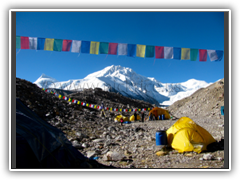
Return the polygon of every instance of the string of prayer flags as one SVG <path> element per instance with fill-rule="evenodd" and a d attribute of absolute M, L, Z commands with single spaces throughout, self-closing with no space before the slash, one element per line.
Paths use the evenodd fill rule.
<path fill-rule="evenodd" d="M 29 49 L 29 37 L 25 37 L 21 36 L 21 49 Z"/>
<path fill-rule="evenodd" d="M 55 51 L 59 52 L 63 51 L 68 52 L 70 51 L 74 53 L 99 54 L 124 55 L 130 57 L 152 58 L 154 57 L 157 59 L 167 59 L 186 60 L 197 61 L 198 58 L 202 62 L 207 62 L 207 56 L 209 56 L 210 61 L 220 61 L 223 57 L 223 50 L 215 50 L 197 49 L 174 47 L 158 46 L 142 45 L 138 44 L 116 43 L 107 42 L 87 41 L 72 40 L 47 38 L 28 37 L 22 36 L 16 36 L 16 48 L 19 49 L 45 50 L 50 51 Z"/>
<path fill-rule="evenodd" d="M 144 58 L 145 56 L 146 45 L 141 45 L 137 44 L 137 52 L 136 56 L 139 57 L 140 57 Z"/>
<path fill-rule="evenodd" d="M 91 41 L 90 48 L 90 54 L 99 54 L 99 45 L 100 43 L 95 41 Z"/>
<path fill-rule="evenodd" d="M 81 43 L 81 41 L 75 40 L 73 40 L 72 43 L 72 47 L 71 52 L 78 53 L 80 53 Z"/>

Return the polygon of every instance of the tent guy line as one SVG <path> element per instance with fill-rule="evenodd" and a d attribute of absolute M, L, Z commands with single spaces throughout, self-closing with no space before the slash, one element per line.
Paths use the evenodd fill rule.
<path fill-rule="evenodd" d="M 220 61 L 223 57 L 223 51 L 221 50 L 200 49 L 186 48 L 174 47 L 160 46 L 146 45 L 136 44 L 118 43 L 104 42 L 90 41 L 70 40 L 62 39 L 46 38 L 32 37 L 20 36 L 16 36 L 16 48 L 19 49 L 44 50 L 49 51 L 64 52 L 68 52 L 71 50 L 72 53 L 80 53 L 93 54 L 97 55 L 99 54 L 122 55 L 130 57 L 150 58 L 163 59 L 189 60 L 196 61 L 198 57 L 200 62 L 206 62 L 209 55 L 210 61 Z"/>

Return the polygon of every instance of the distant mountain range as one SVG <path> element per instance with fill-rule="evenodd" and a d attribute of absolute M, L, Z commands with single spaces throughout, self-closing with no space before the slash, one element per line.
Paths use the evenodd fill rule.
<path fill-rule="evenodd" d="M 75 91 L 80 91 L 84 89 L 95 88 L 100 88 L 106 91 L 116 92 L 131 98 L 143 100 L 151 103 L 157 105 L 170 105 L 179 100 L 189 96 L 199 89 L 204 88 L 213 83 L 206 83 L 208 82 L 192 79 L 187 80 L 189 81 L 178 83 L 162 83 L 153 78 L 145 77 L 136 73 L 131 69 L 126 67 L 116 66 L 112 65 L 107 67 L 102 70 L 90 74 L 83 79 L 71 80 L 60 82 L 55 79 L 44 74 L 43 74 L 33 83 L 42 88 L 52 88 Z"/>

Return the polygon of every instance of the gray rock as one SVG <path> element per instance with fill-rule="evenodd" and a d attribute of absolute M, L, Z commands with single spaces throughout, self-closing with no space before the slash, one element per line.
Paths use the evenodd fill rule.
<path fill-rule="evenodd" d="M 203 157 L 204 160 L 212 160 L 213 159 L 213 155 L 209 153 L 208 154 L 204 154 Z"/>

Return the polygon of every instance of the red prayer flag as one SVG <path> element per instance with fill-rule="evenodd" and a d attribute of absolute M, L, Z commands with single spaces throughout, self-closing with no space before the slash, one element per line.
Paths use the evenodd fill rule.
<path fill-rule="evenodd" d="M 83 102 L 81 102 L 81 105 L 83 105 Z"/>
<path fill-rule="evenodd" d="M 164 58 L 164 46 L 155 46 L 155 58 Z"/>
<path fill-rule="evenodd" d="M 71 47 L 72 40 L 63 40 L 62 47 L 62 51 L 70 51 L 70 47 Z"/>
<path fill-rule="evenodd" d="M 116 55 L 117 53 L 117 49 L 118 43 L 109 43 L 108 55 L 109 54 L 111 54 Z"/>
<path fill-rule="evenodd" d="M 72 102 L 76 101 L 74 100 L 73 98 Z"/>
<path fill-rule="evenodd" d="M 29 37 L 22 37 L 21 35 L 21 49 L 29 49 Z"/>
<path fill-rule="evenodd" d="M 201 49 L 199 49 L 199 61 L 203 61 L 203 62 L 207 61 L 207 50 Z"/>

